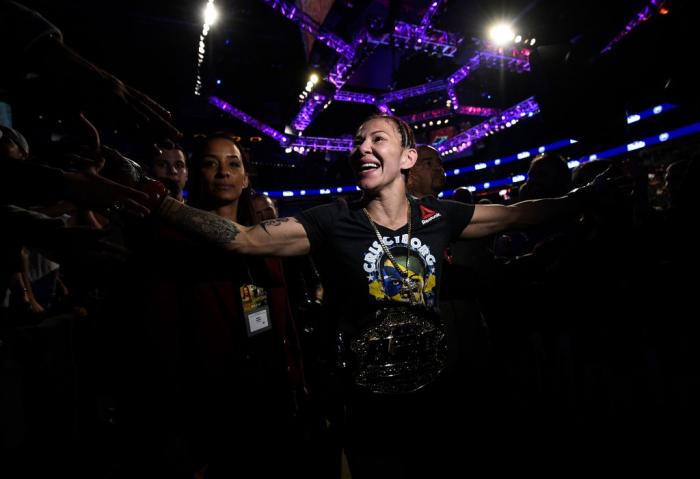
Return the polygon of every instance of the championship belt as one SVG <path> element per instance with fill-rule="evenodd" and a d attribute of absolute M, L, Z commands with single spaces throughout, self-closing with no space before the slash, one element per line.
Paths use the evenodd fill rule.
<path fill-rule="evenodd" d="M 416 391 L 433 382 L 444 369 L 447 361 L 447 350 L 446 339 L 442 324 L 437 319 L 433 320 L 426 311 L 401 307 L 385 308 L 377 311 L 375 322 L 350 343 L 350 348 L 356 355 L 356 367 L 353 377 L 355 384 L 362 386 L 376 393 L 407 393 Z"/>

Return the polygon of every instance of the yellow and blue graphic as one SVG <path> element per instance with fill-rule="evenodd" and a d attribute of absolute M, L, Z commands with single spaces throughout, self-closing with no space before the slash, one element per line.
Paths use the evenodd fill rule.
<path fill-rule="evenodd" d="M 394 257 L 399 267 L 398 271 L 390 259 L 384 252 L 379 242 L 375 240 L 365 253 L 363 266 L 367 274 L 369 294 L 377 300 L 384 301 L 409 302 L 410 298 L 401 296 L 400 291 L 404 274 L 408 270 L 408 277 L 417 287 L 412 298 L 414 303 L 432 307 L 435 301 L 435 288 L 436 284 L 435 269 L 436 258 L 431 253 L 429 246 L 425 244 L 417 237 L 411 238 L 411 246 L 407 245 L 409 237 L 405 234 L 392 237 L 384 237 L 383 240 Z"/>

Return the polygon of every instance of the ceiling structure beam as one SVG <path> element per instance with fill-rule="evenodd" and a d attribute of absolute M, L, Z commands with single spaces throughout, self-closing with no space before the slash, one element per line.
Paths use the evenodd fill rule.
<path fill-rule="evenodd" d="M 437 147 L 438 151 L 444 156 L 461 153 L 472 146 L 474 142 L 505 128 L 509 128 L 515 124 L 521 119 L 539 113 L 539 106 L 533 96 L 507 109 L 502 111 L 497 115 L 455 136 L 444 142 Z"/>

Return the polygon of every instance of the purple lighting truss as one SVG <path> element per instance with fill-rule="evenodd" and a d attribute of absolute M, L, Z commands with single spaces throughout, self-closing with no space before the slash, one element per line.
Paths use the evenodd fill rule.
<path fill-rule="evenodd" d="M 393 32 L 378 36 L 370 35 L 366 29 L 361 30 L 348 44 L 339 37 L 323 29 L 318 23 L 292 4 L 283 0 L 262 0 L 269 6 L 297 24 L 338 53 L 340 58 L 330 69 L 326 79 L 336 87 L 335 100 L 377 105 L 381 112 L 390 114 L 388 103 L 441 90 L 446 89 L 454 110 L 459 110 L 460 105 L 454 87 L 474 69 L 484 62 L 496 63 L 500 66 L 520 71 L 529 69 L 528 61 L 488 52 L 479 52 L 470 59 L 467 64 L 448 78 L 448 82 L 438 81 L 388 93 L 381 97 L 339 92 L 358 66 L 367 58 L 378 45 L 400 45 L 404 47 L 445 56 L 454 56 L 463 39 L 459 35 L 431 28 L 431 21 L 445 0 L 432 0 L 418 25 L 399 21 L 395 22 Z M 299 132 L 303 132 L 321 110 L 328 99 L 324 94 L 322 100 L 309 97 L 292 123 L 294 129 Z"/>
<path fill-rule="evenodd" d="M 336 64 L 332 66 L 328 73 L 327 80 L 335 85 L 337 89 L 340 89 L 359 65 L 375 50 L 378 44 L 373 44 L 368 41 L 369 33 L 363 29 L 353 38 L 346 55 L 341 55 Z"/>
<path fill-rule="evenodd" d="M 382 96 L 352 92 L 337 91 L 334 98 L 338 101 L 380 105 L 434 92 L 445 88 L 452 102 L 452 108 L 464 114 L 473 114 L 469 112 L 461 112 L 454 88 L 461 81 L 468 76 L 470 72 L 482 66 L 502 66 L 520 72 L 529 70 L 529 65 L 526 58 L 515 57 L 487 51 L 479 51 L 472 56 L 464 66 L 448 77 L 446 81 L 441 80 L 388 93 Z M 329 77 L 333 76 L 332 72 Z"/>
<path fill-rule="evenodd" d="M 471 128 L 451 138 L 438 146 L 438 150 L 444 156 L 454 153 L 459 153 L 471 147 L 474 142 L 495 131 L 511 126 L 522 118 L 527 116 L 531 116 L 539 112 L 539 106 L 532 96 L 522 102 L 504 111 L 482 123 Z"/>
<path fill-rule="evenodd" d="M 228 103 L 212 95 L 209 99 L 209 103 L 221 110 L 235 117 L 249 125 L 252 126 L 265 134 L 278 141 L 283 146 L 288 145 L 289 141 L 288 137 L 271 127 L 261 122 L 244 112 L 237 109 Z"/>
<path fill-rule="evenodd" d="M 650 19 L 654 12 L 658 10 L 659 5 L 662 0 L 652 0 L 649 4 L 630 21 L 621 32 L 617 35 L 601 50 L 601 54 L 607 53 L 609 51 L 621 40 L 635 28 L 644 22 Z"/>
<path fill-rule="evenodd" d="M 445 80 L 439 80 L 433 82 L 404 89 L 390 92 L 381 97 L 380 102 L 383 103 L 387 103 L 404 100 L 404 99 L 427 94 L 442 90 L 445 88 Z"/>
<path fill-rule="evenodd" d="M 301 26 L 303 30 L 308 32 L 318 40 L 334 50 L 343 57 L 352 57 L 351 46 L 336 35 L 323 29 L 319 24 L 294 5 L 281 0 L 263 0 L 263 2 L 289 19 Z"/>
<path fill-rule="evenodd" d="M 447 82 L 446 87 L 446 92 L 448 97 L 450 101 L 450 106 L 455 110 L 459 108 L 459 101 L 457 95 L 457 94 L 453 85 Z"/>
<path fill-rule="evenodd" d="M 400 21 L 396 21 L 392 34 L 379 37 L 370 37 L 369 41 L 374 43 L 388 45 L 402 45 L 403 47 L 449 57 L 454 57 L 463 38 L 455 34 L 431 28 L 432 27 L 423 28 L 419 26 Z"/>
<path fill-rule="evenodd" d="M 531 50 L 526 43 L 519 45 L 512 45 L 509 47 L 498 46 L 489 41 L 484 39 L 472 38 L 473 41 L 482 53 L 490 53 L 509 58 L 517 58 L 528 63 Z"/>
<path fill-rule="evenodd" d="M 325 29 L 314 20 L 287 0 L 262 0 L 269 6 L 297 24 L 307 32 L 339 54 L 339 59 L 326 76 L 326 80 L 336 86 L 336 92 L 331 99 L 328 93 L 312 92 L 293 121 L 291 126 L 299 133 L 303 132 L 328 103 L 333 100 L 375 105 L 382 113 L 391 114 L 390 103 L 425 94 L 446 90 L 451 102 L 451 108 L 460 114 L 484 116 L 495 113 L 492 109 L 460 106 L 455 88 L 471 71 L 481 66 L 493 66 L 519 72 L 530 70 L 526 51 L 512 50 L 512 56 L 504 55 L 502 48 L 491 51 L 479 51 L 468 60 L 466 64 L 445 80 L 440 80 L 413 87 L 387 93 L 381 96 L 340 90 L 356 69 L 372 52 L 379 45 L 394 45 L 445 56 L 454 56 L 463 40 L 462 36 L 432 28 L 431 21 L 445 0 L 432 0 L 418 25 L 396 21 L 392 32 L 374 37 L 364 28 L 349 43 Z M 294 146 L 298 148 L 339 151 L 348 151 L 351 147 L 351 140 L 323 138 L 296 138 L 288 137 L 215 97 L 210 97 L 211 103 L 275 139 L 284 147 Z M 470 138 L 469 134 L 474 128 L 454 138 Z M 434 115 L 433 111 L 417 115 Z M 484 44 L 487 50 L 493 50 L 489 45 Z M 441 151 L 446 150 L 451 147 L 443 147 Z M 520 105 L 506 111 L 517 109 Z"/>
<path fill-rule="evenodd" d="M 457 113 L 464 115 L 478 116 L 482 116 L 486 117 L 496 115 L 500 113 L 500 110 L 492 108 L 472 106 L 464 106 L 460 106 Z"/>
<path fill-rule="evenodd" d="M 521 73 L 525 71 L 530 71 L 529 59 L 525 56 L 519 55 L 508 55 L 487 51 L 482 51 L 479 56 L 481 65 L 497 68 L 503 68 L 517 73 Z"/>
<path fill-rule="evenodd" d="M 312 92 L 309 97 L 293 121 L 292 126 L 298 132 L 304 131 L 313 120 L 316 115 L 322 110 L 324 106 L 329 100 L 329 99 L 324 93 Z"/>
<path fill-rule="evenodd" d="M 334 96 L 334 98 L 336 101 L 366 104 L 370 104 L 374 105 L 377 101 L 377 97 L 374 95 L 362 93 L 346 91 L 337 91 Z"/>
<path fill-rule="evenodd" d="M 466 63 L 454 73 L 447 78 L 448 85 L 455 86 L 468 76 L 471 71 L 478 68 L 481 63 L 481 52 L 478 52 L 470 58 Z"/>
<path fill-rule="evenodd" d="M 434 52 L 449 57 L 454 56 L 460 43 L 464 39 L 454 34 L 430 28 L 430 22 L 440 5 L 441 1 L 433 1 L 421 21 L 421 25 L 413 25 L 403 22 L 396 22 L 393 34 L 387 34 L 377 37 L 371 35 L 364 29 L 357 34 L 352 41 L 342 53 L 336 49 L 342 55 L 330 70 L 327 79 L 339 89 L 345 84 L 351 74 L 367 57 L 378 45 L 404 44 L 404 46 L 430 53 Z M 264 0 L 268 3 L 273 0 Z"/>
<path fill-rule="evenodd" d="M 420 24 L 417 31 L 423 33 L 430 27 L 433 17 L 436 13 L 440 6 L 443 0 L 434 0 L 428 8 L 421 20 Z"/>
<path fill-rule="evenodd" d="M 423 112 L 400 117 L 409 124 L 413 124 L 421 122 L 443 118 L 451 115 L 455 113 L 448 108 L 441 108 Z M 471 106 L 460 106 L 457 112 L 458 114 L 465 115 L 487 117 L 493 116 L 499 113 L 500 110 L 491 108 Z"/>
<path fill-rule="evenodd" d="M 298 149 L 302 148 L 306 150 L 337 151 L 351 151 L 353 146 L 353 140 L 350 138 L 332 138 L 310 137 L 296 137 L 289 146 Z M 302 149 L 299 153 L 305 153 Z"/>

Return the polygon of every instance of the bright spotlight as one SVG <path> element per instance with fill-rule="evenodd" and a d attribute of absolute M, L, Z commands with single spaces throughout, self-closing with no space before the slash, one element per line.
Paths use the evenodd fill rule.
<path fill-rule="evenodd" d="M 504 45 L 511 41 L 515 38 L 515 34 L 509 25 L 505 24 L 498 24 L 490 28 L 489 32 L 489 36 L 494 43 L 498 46 Z"/>
<path fill-rule="evenodd" d="M 517 35 L 514 40 L 515 43 L 520 43 L 522 41 L 522 37 L 521 35 Z"/>
<path fill-rule="evenodd" d="M 316 73 L 312 73 L 309 78 L 309 81 L 313 84 L 314 84 L 318 83 L 319 79 L 319 77 Z"/>
<path fill-rule="evenodd" d="M 205 25 L 214 25 L 219 17 L 219 13 L 216 7 L 212 1 L 207 3 L 204 12 L 204 21 Z"/>
<path fill-rule="evenodd" d="M 530 46 L 534 46 L 536 42 L 536 39 L 534 38 L 532 38 L 530 42 Z"/>

